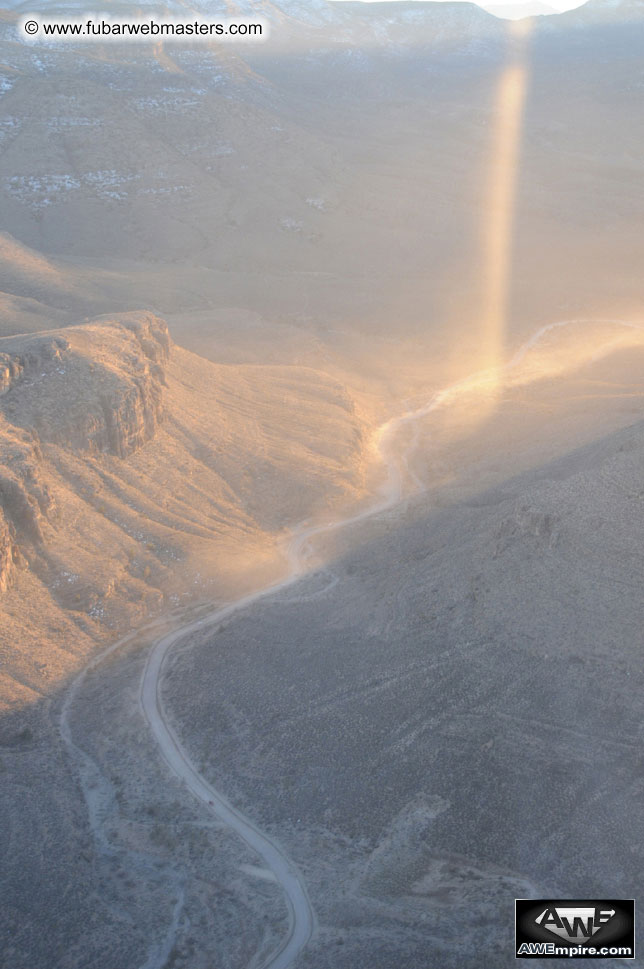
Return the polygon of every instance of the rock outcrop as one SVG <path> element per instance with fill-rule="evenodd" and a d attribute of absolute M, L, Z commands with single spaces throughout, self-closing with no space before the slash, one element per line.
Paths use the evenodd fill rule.
<path fill-rule="evenodd" d="M 4 394 L 9 390 L 20 375 L 22 368 L 19 360 L 5 353 L 0 353 L 0 395 Z"/>
<path fill-rule="evenodd" d="M 17 548 L 14 539 L 14 533 L 12 528 L 5 518 L 0 508 L 0 592 L 4 592 L 10 581 L 13 568 L 14 560 L 17 556 Z"/>
<path fill-rule="evenodd" d="M 126 314 L 118 319 L 104 318 L 87 325 L 32 336 L 14 337 L 0 341 L 0 391 L 3 395 L 2 410 L 10 424 L 33 431 L 41 441 L 85 451 L 107 452 L 125 458 L 152 438 L 163 416 L 163 391 L 165 384 L 165 367 L 170 353 L 170 341 L 166 324 L 149 313 Z"/>
<path fill-rule="evenodd" d="M 353 502 L 364 495 L 365 424 L 341 382 L 306 367 L 218 365 L 171 344 L 165 323 L 147 312 L 106 317 L 79 325 L 0 340 L 3 387 L 0 404 L 0 638 L 20 635 L 26 664 L 45 642 L 57 641 L 64 652 L 70 645 L 70 625 L 95 642 L 134 626 L 166 605 L 212 594 L 222 598 L 265 581 L 283 567 L 279 538 L 285 526 L 335 502 Z M 61 669 L 71 661 L 68 655 L 60 659 Z"/>
<path fill-rule="evenodd" d="M 45 522 L 54 518 L 56 506 L 43 459 L 42 445 L 53 444 L 75 452 L 104 452 L 124 459 L 150 440 L 163 416 L 163 393 L 166 381 L 164 369 L 169 357 L 170 341 L 166 323 L 150 314 L 140 313 L 95 321 L 89 324 L 48 333 L 7 338 L 0 343 L 0 591 L 6 591 L 21 545 L 41 546 Z"/>
<path fill-rule="evenodd" d="M 0 467 L 0 511 L 9 529 L 12 543 L 15 537 L 35 544 L 42 540 L 41 522 L 53 511 L 54 501 L 42 470 L 42 454 L 37 440 L 31 432 L 12 426 L 0 417 L 0 437 L 2 456 Z"/>

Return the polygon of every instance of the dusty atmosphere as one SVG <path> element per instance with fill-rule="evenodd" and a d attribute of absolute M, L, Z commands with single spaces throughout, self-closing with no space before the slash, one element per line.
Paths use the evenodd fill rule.
<path fill-rule="evenodd" d="M 44 1 L 0 9 L 0 967 L 25 969 L 500 969 L 514 965 L 514 899 L 638 899 L 643 883 L 643 808 L 644 288 L 642 228 L 644 216 L 644 1 L 594 0 L 559 15 L 526 3 L 527 18 L 470 3 L 248 0 L 141 4 L 145 17 L 261 18 L 271 31 L 264 43 L 69 41 L 24 37 L 23 16 L 65 18 L 92 12 L 87 3 Z M 106 2 L 111 17 L 138 16 L 130 3 Z"/>

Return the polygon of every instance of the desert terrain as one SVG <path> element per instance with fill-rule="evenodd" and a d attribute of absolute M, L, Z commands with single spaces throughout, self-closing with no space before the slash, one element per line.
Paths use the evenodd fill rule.
<path fill-rule="evenodd" d="M 514 897 L 638 897 L 642 879 L 642 598 L 644 395 L 642 115 L 644 8 L 638 0 L 591 0 L 575 11 L 509 23 L 470 3 L 248 2 L 191 6 L 207 15 L 262 15 L 272 27 L 264 44 L 25 43 L 15 29 L 26 3 L 0 12 L 0 823 L 2 846 L 0 964 L 8 969 L 363 969 L 496 969 L 513 964 Z M 86 5 L 47 2 L 47 14 L 64 16 Z M 187 8 L 146 3 L 150 16 Z"/>

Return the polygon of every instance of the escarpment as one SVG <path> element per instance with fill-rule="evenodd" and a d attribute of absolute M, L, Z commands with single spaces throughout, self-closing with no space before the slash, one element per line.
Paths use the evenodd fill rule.
<path fill-rule="evenodd" d="M 166 382 L 164 368 L 169 356 L 170 342 L 166 324 L 150 314 L 127 314 L 116 320 L 106 318 L 91 324 L 33 336 L 13 337 L 0 341 L 0 389 L 3 393 L 2 409 L 7 420 L 16 426 L 32 430 L 41 441 L 84 451 L 107 452 L 122 457 L 131 454 L 152 438 L 163 417 L 163 390 Z"/>
<path fill-rule="evenodd" d="M 11 579 L 14 563 L 14 559 L 17 555 L 17 547 L 15 543 L 13 530 L 0 509 L 0 593 L 5 591 Z"/>
<path fill-rule="evenodd" d="M 51 464 L 56 452 L 88 456 L 103 454 L 125 459 L 152 438 L 164 414 L 165 367 L 170 354 L 170 340 L 165 322 L 151 315 L 139 312 L 63 330 L 0 340 L 0 591 L 6 591 L 20 556 L 20 546 L 32 552 L 26 556 L 34 560 L 34 551 L 43 550 L 47 530 L 64 529 L 55 497 L 59 484 Z M 44 456 L 43 447 L 54 446 L 54 452 Z"/>
<path fill-rule="evenodd" d="M 6 393 L 12 386 L 20 375 L 22 369 L 20 360 L 13 357 L 6 353 L 0 353 L 0 395 Z"/>
<path fill-rule="evenodd" d="M 145 311 L 104 317 L 77 326 L 0 339 L 0 639 L 30 624 L 23 640 L 38 652 L 42 629 L 56 617 L 56 629 L 73 627 L 90 642 L 103 639 L 135 625 L 162 608 L 199 597 L 227 596 L 262 582 L 284 567 L 279 538 L 284 527 L 334 503 L 364 496 L 366 422 L 347 395 L 346 387 L 326 374 L 303 367 L 216 365 L 172 344 L 164 321 Z M 68 649 L 70 634 L 46 632 L 43 643 L 59 636 L 62 648 Z M 28 599 L 34 608 L 26 616 L 23 603 Z"/>
<path fill-rule="evenodd" d="M 2 459 L 0 466 L 0 509 L 7 527 L 7 533 L 12 544 L 15 538 L 37 544 L 42 541 L 42 521 L 52 513 L 56 504 L 42 467 L 42 453 L 36 437 L 33 432 L 12 425 L 0 415 L 0 444 Z"/>

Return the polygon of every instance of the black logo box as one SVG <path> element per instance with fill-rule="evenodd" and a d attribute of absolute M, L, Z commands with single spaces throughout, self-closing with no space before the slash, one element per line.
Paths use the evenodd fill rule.
<path fill-rule="evenodd" d="M 515 904 L 515 953 L 518 958 L 602 958 L 635 959 L 634 918 L 635 903 L 634 899 L 606 899 L 596 900 L 564 899 L 516 899 Z M 572 908 L 595 909 L 596 917 L 591 928 L 594 932 L 587 941 L 580 938 L 584 928 L 578 923 L 572 936 L 561 937 L 535 921 L 547 910 Z M 611 955 L 568 950 L 580 950 L 584 948 L 605 949 L 630 949 L 630 955 Z M 606 913 L 613 911 L 613 915 L 606 920 Z M 551 951 L 551 945 L 560 952 Z M 564 931 L 568 935 L 565 922 Z M 541 948 L 544 943 L 548 948 Z M 520 953 L 522 945 L 525 950 Z"/>

